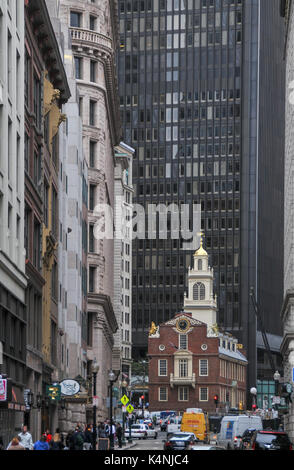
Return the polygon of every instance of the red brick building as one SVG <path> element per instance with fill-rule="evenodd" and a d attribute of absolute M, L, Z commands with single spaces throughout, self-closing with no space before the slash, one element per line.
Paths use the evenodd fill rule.
<path fill-rule="evenodd" d="M 191 313 L 181 313 L 175 314 L 175 317 L 157 327 L 154 324 L 150 331 L 148 342 L 149 370 L 149 411 L 169 410 L 184 411 L 188 408 L 200 408 L 208 412 L 215 412 L 216 408 L 213 396 L 218 395 L 219 399 L 218 408 L 223 411 L 227 408 L 234 407 L 246 409 L 246 375 L 247 361 L 244 355 L 238 349 L 238 340 L 229 334 L 220 332 L 217 327 L 208 329 L 206 324 L 192 317 Z"/>

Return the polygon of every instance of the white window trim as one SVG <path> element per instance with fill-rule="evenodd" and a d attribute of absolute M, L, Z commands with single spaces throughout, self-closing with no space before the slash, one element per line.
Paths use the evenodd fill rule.
<path fill-rule="evenodd" d="M 208 377 L 209 374 L 208 361 L 207 359 L 199 359 L 199 376 L 204 376 Z M 201 373 L 201 361 L 206 361 L 207 367 L 207 373 L 205 374 Z"/>
<path fill-rule="evenodd" d="M 208 402 L 209 392 L 209 391 L 208 387 L 200 387 L 199 390 L 199 401 L 202 402 Z M 205 390 L 206 389 L 207 391 L 207 399 L 204 399 L 206 400 L 201 399 L 201 390 Z"/>
<path fill-rule="evenodd" d="M 163 402 L 167 402 L 168 400 L 168 388 L 166 387 L 159 387 L 158 390 L 158 401 Z M 165 389 L 166 391 L 166 399 L 164 400 L 161 399 L 160 394 L 161 389 Z"/>
<path fill-rule="evenodd" d="M 167 377 L 168 373 L 168 367 L 167 360 L 165 359 L 159 359 L 158 362 L 158 376 L 163 377 Z M 166 373 L 164 374 L 159 373 L 161 372 L 160 369 L 160 365 L 161 361 L 163 362 L 164 360 L 166 368 Z"/>
<path fill-rule="evenodd" d="M 187 387 L 179 387 L 178 390 L 178 401 L 183 402 L 188 402 L 189 400 L 189 388 Z M 186 389 L 187 391 L 187 399 L 181 399 L 180 396 L 180 391 L 183 390 Z M 184 396 L 184 391 L 183 394 Z"/>
<path fill-rule="evenodd" d="M 188 350 L 188 335 L 186 334 L 181 334 L 180 332 L 179 337 L 179 350 L 184 350 L 182 351 Z M 186 348 L 181 348 L 181 337 L 184 336 L 186 337 Z"/>

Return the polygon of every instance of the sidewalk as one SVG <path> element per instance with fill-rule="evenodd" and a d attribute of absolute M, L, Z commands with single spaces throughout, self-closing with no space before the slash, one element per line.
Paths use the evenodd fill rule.
<path fill-rule="evenodd" d="M 137 444 L 138 443 L 133 441 L 131 444 L 127 443 L 125 443 L 127 444 L 122 446 L 124 447 L 120 448 L 119 449 L 118 445 L 115 445 L 114 451 L 115 450 L 120 450 L 118 451 L 128 450 L 136 446 Z"/>

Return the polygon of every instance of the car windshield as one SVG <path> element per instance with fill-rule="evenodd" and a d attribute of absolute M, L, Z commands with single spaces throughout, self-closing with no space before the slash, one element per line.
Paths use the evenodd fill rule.
<path fill-rule="evenodd" d="M 262 444 L 266 444 L 271 445 L 269 444 L 278 445 L 285 445 L 289 444 L 289 441 L 287 435 L 283 434 L 270 434 L 272 433 L 265 434 L 261 433 L 263 434 L 258 434 L 257 439 L 258 442 Z"/>

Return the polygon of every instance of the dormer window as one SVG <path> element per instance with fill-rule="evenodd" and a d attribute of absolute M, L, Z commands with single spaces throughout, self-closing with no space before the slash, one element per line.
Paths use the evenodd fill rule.
<path fill-rule="evenodd" d="M 235 344 L 233 342 L 232 347 L 232 351 L 236 352 L 235 351 Z"/>
<path fill-rule="evenodd" d="M 222 346 L 225 350 L 226 348 L 226 341 L 224 340 L 223 339 Z"/>
<path fill-rule="evenodd" d="M 189 336 L 185 335 L 180 334 L 179 337 L 179 349 L 182 350 L 187 350 L 188 348 L 188 337 Z"/>

